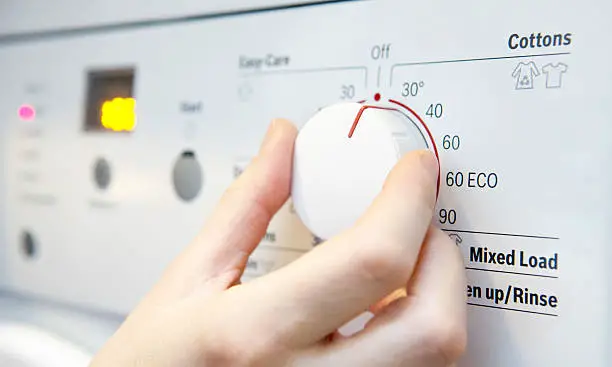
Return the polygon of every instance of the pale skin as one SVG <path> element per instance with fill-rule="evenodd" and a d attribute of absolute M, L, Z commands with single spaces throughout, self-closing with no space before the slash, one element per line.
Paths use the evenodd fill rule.
<path fill-rule="evenodd" d="M 296 127 L 284 120 L 275 120 L 270 126 L 259 152 L 247 169 L 227 190 L 198 236 L 170 265 L 157 283 L 93 360 L 91 367 L 164 366 L 304 366 L 378 366 L 439 367 L 454 366 L 466 348 L 466 278 L 461 255 L 454 242 L 432 225 L 439 165 L 431 153 L 423 151 L 408 154 L 400 160 L 389 175 L 379 195 L 352 228 L 321 244 L 294 262 L 265 276 L 244 284 L 239 281 L 250 253 L 255 249 L 263 236 L 272 217 L 290 197 L 293 146 L 297 133 Z M 340 327 L 368 309 L 376 315 L 361 332 L 347 337 L 336 332 Z"/>

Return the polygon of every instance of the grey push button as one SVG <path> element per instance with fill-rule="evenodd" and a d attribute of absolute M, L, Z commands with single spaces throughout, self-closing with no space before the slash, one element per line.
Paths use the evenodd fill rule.
<path fill-rule="evenodd" d="M 100 158 L 95 162 L 94 169 L 94 181 L 96 185 L 99 189 L 103 190 L 107 189 L 110 184 L 111 180 L 111 171 L 110 164 L 104 158 Z"/>
<path fill-rule="evenodd" d="M 190 151 L 186 151 L 179 156 L 173 168 L 173 181 L 174 189 L 178 197 L 184 201 L 190 201 L 197 197 L 203 185 L 203 175 L 201 167 L 194 153 Z"/>
<path fill-rule="evenodd" d="M 32 258 L 36 256 L 37 250 L 36 242 L 32 233 L 28 231 L 24 231 L 21 235 L 21 249 L 23 253 L 23 255 L 27 258 Z"/>

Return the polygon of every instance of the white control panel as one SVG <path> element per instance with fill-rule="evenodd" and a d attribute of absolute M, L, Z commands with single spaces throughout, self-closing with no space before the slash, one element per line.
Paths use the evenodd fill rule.
<path fill-rule="evenodd" d="M 431 137 L 441 160 L 440 199 L 434 220 L 463 250 L 468 277 L 469 347 L 461 366 L 531 367 L 587 365 L 597 367 L 612 366 L 610 310 L 612 306 L 611 231 L 612 176 L 610 172 L 612 126 L 608 111 L 612 93 L 610 4 L 603 1 L 462 1 L 410 2 L 397 0 L 344 2 L 215 17 L 151 26 L 38 35 L 0 43 L 0 110 L 2 114 L 6 213 L 4 257 L 0 257 L 0 283 L 15 292 L 106 311 L 127 313 L 158 278 L 167 263 L 191 241 L 222 193 L 253 157 L 272 117 L 286 117 L 301 127 L 322 108 L 336 103 L 375 100 L 395 105 Z M 318 242 L 288 204 L 276 217 L 248 265 L 246 280 L 261 276 L 301 256 Z"/>
<path fill-rule="evenodd" d="M 29 33 L 33 32 L 41 34 L 52 32 L 70 33 L 84 27 L 90 28 L 95 27 L 102 31 L 118 27 L 122 28 L 143 27 L 155 26 L 164 22 L 177 22 L 194 21 L 211 17 L 225 15 L 231 15 L 281 7 L 299 7 L 314 3 L 327 3 L 335 1 L 323 0 L 208 0 L 204 1 L 190 0 L 175 1 L 155 0 L 132 0 L 128 1 L 116 0 L 97 1 L 61 0 L 50 1 L 30 0 L 3 0 L 0 4 L 0 36 L 12 39 L 21 39 L 24 33 Z"/>

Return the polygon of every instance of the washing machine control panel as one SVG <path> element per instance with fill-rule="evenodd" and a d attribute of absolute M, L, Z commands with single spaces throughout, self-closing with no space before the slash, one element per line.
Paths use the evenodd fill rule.
<path fill-rule="evenodd" d="M 612 94 L 609 4 L 603 1 L 471 2 L 354 1 L 209 17 L 144 26 L 85 29 L 81 32 L 38 34 L 0 43 L 0 112 L 5 128 L 3 135 L 7 245 L 0 252 L 2 285 L 15 292 L 104 311 L 127 313 L 156 281 L 166 265 L 192 240 L 225 189 L 238 177 L 256 153 L 270 121 L 278 116 L 292 120 L 305 133 L 298 146 L 306 149 L 295 197 L 276 215 L 248 263 L 244 281 L 260 277 L 292 261 L 352 222 L 353 216 L 375 193 L 375 187 L 402 152 L 430 148 L 438 155 L 441 169 L 438 204 L 433 221 L 462 249 L 468 278 L 466 293 L 469 306 L 470 344 L 461 366 L 610 366 L 610 262 L 612 182 L 609 167 L 612 154 L 609 106 Z M 328 193 L 317 191 L 326 182 L 333 182 L 347 194 L 359 191 L 362 199 L 344 204 L 337 221 L 303 222 L 299 214 L 321 211 Z M 313 154 L 328 153 L 341 140 L 359 148 L 341 147 L 341 154 L 358 154 L 362 162 L 338 170 L 316 164 Z M 321 151 L 313 150 L 309 129 L 322 140 Z M 320 117 L 328 126 L 306 124 Z"/>

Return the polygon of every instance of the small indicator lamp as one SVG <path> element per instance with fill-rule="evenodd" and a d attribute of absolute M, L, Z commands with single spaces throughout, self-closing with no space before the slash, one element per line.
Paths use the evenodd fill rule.
<path fill-rule="evenodd" d="M 18 114 L 19 118 L 23 121 L 32 121 L 34 120 L 36 115 L 36 111 L 34 107 L 30 105 L 25 104 L 20 106 L 18 110 Z"/>
<path fill-rule="evenodd" d="M 117 97 L 107 101 L 102 104 L 101 111 L 100 120 L 103 127 L 116 132 L 127 131 L 133 131 L 136 124 L 136 114 L 135 109 L 136 101 L 132 98 L 121 98 Z"/>

